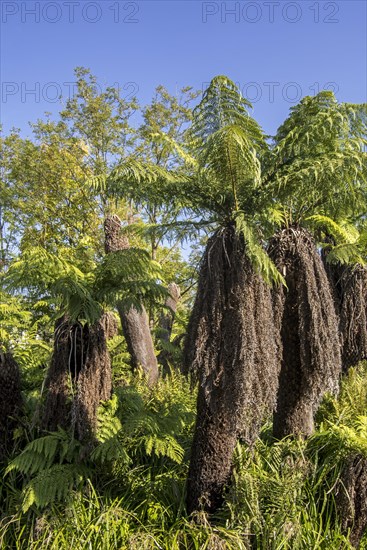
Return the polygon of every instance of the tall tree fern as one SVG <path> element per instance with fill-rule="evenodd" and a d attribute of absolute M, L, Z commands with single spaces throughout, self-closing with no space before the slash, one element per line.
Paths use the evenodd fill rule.
<path fill-rule="evenodd" d="M 224 486 L 229 479 L 234 448 L 240 435 L 250 443 L 255 439 L 264 416 L 274 406 L 277 384 L 277 364 L 270 295 L 270 290 L 263 280 L 280 282 L 282 278 L 263 249 L 259 222 L 266 209 L 258 210 L 261 187 L 261 159 L 267 147 L 262 130 L 248 112 L 249 104 L 230 80 L 222 76 L 214 78 L 193 114 L 193 122 L 189 132 L 191 152 L 195 161 L 191 176 L 183 187 L 187 204 L 193 211 L 209 217 L 217 226 L 215 233 L 208 241 L 202 261 L 196 298 L 189 322 L 185 348 L 185 367 L 199 382 L 196 425 L 187 486 L 187 503 L 189 511 L 204 509 L 213 511 L 220 505 Z M 258 396 L 256 406 L 253 399 L 254 395 Z"/>
<path fill-rule="evenodd" d="M 313 429 L 313 416 L 323 394 L 328 390 L 337 391 L 341 365 L 339 348 L 338 323 L 331 291 L 320 256 L 316 248 L 320 237 L 320 225 L 328 226 L 332 233 L 344 238 L 343 232 L 337 222 L 365 211 L 366 188 L 366 105 L 339 104 L 331 92 L 322 92 L 316 96 L 304 98 L 291 112 L 276 134 L 273 146 L 264 159 L 264 171 L 263 184 L 283 211 L 283 228 L 272 238 L 269 251 L 278 268 L 285 276 L 288 288 L 280 287 L 274 292 L 277 321 L 282 341 L 282 352 L 280 382 L 277 407 L 274 419 L 274 434 L 279 437 L 293 433 L 310 434 Z M 313 232 L 314 240 L 307 229 Z M 344 253 L 348 249 L 344 243 Z"/>

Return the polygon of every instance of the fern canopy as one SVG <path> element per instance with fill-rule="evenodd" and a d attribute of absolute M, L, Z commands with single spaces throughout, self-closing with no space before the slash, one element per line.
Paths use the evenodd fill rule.
<path fill-rule="evenodd" d="M 345 218 L 365 211 L 367 183 L 366 143 L 367 129 L 367 104 L 359 105 L 338 103 L 333 93 L 328 91 L 322 91 L 314 97 L 306 97 L 296 106 L 291 108 L 290 115 L 277 131 L 273 145 L 264 162 L 264 182 L 270 194 L 282 204 L 287 214 L 287 220 L 291 223 L 299 223 L 309 216 L 321 214 L 334 219 Z"/>
<path fill-rule="evenodd" d="M 108 305 L 113 306 L 117 300 L 123 300 L 139 309 L 143 300 L 156 301 L 166 295 L 161 285 L 161 272 L 158 264 L 150 259 L 148 254 L 144 249 L 132 248 L 106 256 L 99 262 L 87 267 L 88 271 L 84 271 L 60 255 L 54 255 L 41 246 L 25 248 L 18 260 L 11 264 L 4 278 L 5 285 L 9 290 L 16 289 L 27 292 L 35 292 L 39 298 L 47 302 L 60 315 L 60 309 L 68 314 L 72 320 L 85 320 L 92 324 L 100 317 L 104 306 Z"/>

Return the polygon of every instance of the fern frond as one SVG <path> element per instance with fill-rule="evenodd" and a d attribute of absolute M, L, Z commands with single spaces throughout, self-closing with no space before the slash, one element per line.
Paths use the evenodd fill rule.
<path fill-rule="evenodd" d="M 161 283 L 162 279 L 162 274 L 161 269 L 158 263 L 151 260 L 148 253 L 144 249 L 131 248 L 109 254 L 105 256 L 95 270 L 95 279 L 93 287 L 93 292 L 98 300 L 113 304 L 120 301 L 138 308 L 140 307 L 142 299 L 147 299 L 153 301 L 158 301 L 166 296 L 166 292 Z"/>
<path fill-rule="evenodd" d="M 69 448 L 70 440 L 69 436 L 64 430 L 59 430 L 59 431 L 31 441 L 21 453 L 12 460 L 6 469 L 6 474 L 14 470 L 27 475 L 32 475 L 43 470 L 49 469 L 51 466 L 61 454 L 64 454 L 63 450 L 65 443 Z"/>
<path fill-rule="evenodd" d="M 352 264 L 359 264 L 364 265 L 365 261 L 361 254 L 358 243 L 347 243 L 334 246 L 328 251 L 327 258 L 327 262 L 332 264 L 335 263 L 339 263 L 343 265 Z"/>
<path fill-rule="evenodd" d="M 160 437 L 158 436 L 151 436 L 151 435 L 143 437 L 142 440 L 145 450 L 148 456 L 153 455 L 160 457 L 167 457 L 179 464 L 182 462 L 184 454 L 184 450 L 174 437 L 168 434 Z"/>
<path fill-rule="evenodd" d="M 338 223 L 332 219 L 330 217 L 318 214 L 316 214 L 306 218 L 305 222 L 310 222 L 313 226 L 324 230 L 335 239 L 336 244 L 355 243 L 358 239 L 358 232 L 354 226 L 343 224 Z"/>
<path fill-rule="evenodd" d="M 34 504 L 39 508 L 43 508 L 55 502 L 64 501 L 71 495 L 72 491 L 78 488 L 81 484 L 84 478 L 85 470 L 82 466 L 71 464 L 65 464 L 61 465 L 54 465 L 48 468 L 41 470 L 25 487 L 22 492 L 23 497 L 21 506 L 24 513 L 28 511 L 30 507 Z"/>
<path fill-rule="evenodd" d="M 237 212 L 235 218 L 237 232 L 243 235 L 244 240 L 246 244 L 246 252 L 254 268 L 264 279 L 269 284 L 286 284 L 284 278 L 280 273 L 261 245 L 257 240 L 251 227 L 246 221 L 245 217 L 243 212 Z"/>

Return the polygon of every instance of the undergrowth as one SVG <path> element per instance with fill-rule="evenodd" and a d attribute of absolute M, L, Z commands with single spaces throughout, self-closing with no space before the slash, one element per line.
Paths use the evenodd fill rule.
<path fill-rule="evenodd" d="M 150 390 L 139 376 L 124 376 L 124 385 L 117 386 L 111 400 L 102 404 L 99 411 L 98 444 L 92 449 L 87 449 L 74 439 L 72 433 L 60 431 L 29 440 L 31 432 L 18 443 L 16 452 L 2 468 L 0 487 L 0 548 L 73 550 L 110 549 L 220 550 L 224 549 L 307 550 L 317 549 L 344 550 L 351 549 L 347 533 L 342 533 L 335 503 L 335 490 L 345 461 L 354 453 L 367 456 L 367 365 L 362 365 L 352 370 L 344 381 L 338 398 L 326 397 L 317 414 L 317 432 L 308 440 L 285 439 L 281 441 L 272 441 L 270 423 L 265 425 L 253 449 L 239 443 L 236 448 L 231 486 L 227 490 L 224 504 L 218 513 L 209 519 L 205 515 L 187 516 L 185 509 L 185 485 L 195 414 L 195 392 L 191 392 L 189 380 L 175 372 L 160 381 L 156 388 Z M 359 548 L 367 549 L 366 536 Z"/>

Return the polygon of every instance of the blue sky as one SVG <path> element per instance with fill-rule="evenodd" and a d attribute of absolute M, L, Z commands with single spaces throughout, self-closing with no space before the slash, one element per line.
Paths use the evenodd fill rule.
<path fill-rule="evenodd" d="M 119 84 L 124 96 L 135 92 L 141 104 L 148 103 L 158 83 L 164 84 L 172 94 L 186 84 L 200 90 L 216 74 L 225 74 L 238 83 L 245 96 L 253 100 L 255 116 L 268 134 L 273 133 L 286 116 L 290 107 L 305 95 L 311 95 L 324 88 L 334 89 L 339 101 L 367 102 L 367 4 L 363 1 L 250 1 L 204 2 L 195 0 L 179 1 L 72 0 L 36 1 L 1 0 L 1 118 L 6 132 L 13 126 L 29 135 L 28 122 L 43 116 L 44 111 L 57 112 L 61 105 L 54 99 L 61 93 L 65 98 L 72 93 L 73 69 L 77 66 L 89 67 L 103 85 Z"/>

